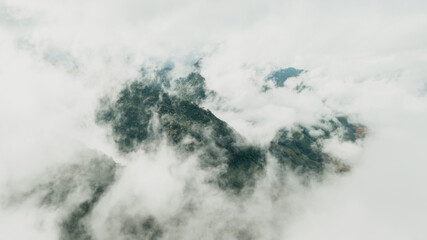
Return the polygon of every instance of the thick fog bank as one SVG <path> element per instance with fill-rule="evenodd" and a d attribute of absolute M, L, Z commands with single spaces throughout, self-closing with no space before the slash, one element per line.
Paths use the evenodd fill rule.
<path fill-rule="evenodd" d="M 425 146 L 427 142 L 427 31 L 427 4 L 423 1 L 361 1 L 350 3 L 335 1 L 173 1 L 54 1 L 0 0 L 0 239 L 382 239 L 425 239 L 425 214 L 427 207 Z"/>

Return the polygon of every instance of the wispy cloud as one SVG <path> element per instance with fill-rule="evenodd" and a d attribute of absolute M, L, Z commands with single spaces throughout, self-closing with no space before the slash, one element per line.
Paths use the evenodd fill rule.
<path fill-rule="evenodd" d="M 118 163 L 117 179 L 82 219 L 98 239 L 126 238 L 128 232 L 137 232 L 140 237 L 195 239 L 385 239 L 426 239 L 423 214 L 427 209 L 424 145 L 427 138 L 426 64 L 427 60 L 427 18 L 425 1 L 361 1 L 350 3 L 335 1 L 188 1 L 53 1 L 1 0 L 0 5 L 0 193 L 0 239 L 57 239 L 63 236 L 60 223 L 89 191 L 83 187 L 75 192 L 68 205 L 58 208 L 40 206 L 37 194 L 18 204 L 10 205 L 11 197 L 26 193 L 56 174 L 47 173 L 57 166 L 66 166 L 75 161 L 79 153 L 87 151 L 105 154 Z M 208 182 L 210 172 L 199 168 L 197 156 L 189 154 L 184 157 L 166 142 L 161 142 L 152 153 L 141 150 L 127 155 L 118 150 L 107 128 L 96 124 L 95 117 L 101 98 L 108 96 L 113 100 L 126 83 L 139 79 L 141 66 L 155 68 L 170 62 L 174 63 L 173 78 L 185 77 L 198 59 L 202 59 L 200 73 L 206 80 L 206 87 L 216 93 L 215 98 L 209 98 L 201 104 L 228 124 L 251 144 L 267 147 L 279 129 L 297 124 L 311 126 L 339 114 L 347 114 L 352 121 L 363 123 L 368 129 L 368 136 L 364 142 L 343 142 L 336 136 L 321 142 L 328 152 L 343 159 L 353 167 L 346 175 L 327 174 L 323 181 L 307 183 L 290 170 L 284 175 L 274 157 L 268 155 L 265 175 L 259 179 L 252 196 L 243 200 L 231 197 Z M 262 91 L 265 80 L 271 71 L 287 67 L 307 70 L 297 77 L 286 80 L 283 87 Z M 306 91 L 294 91 L 299 84 L 307 85 Z"/>

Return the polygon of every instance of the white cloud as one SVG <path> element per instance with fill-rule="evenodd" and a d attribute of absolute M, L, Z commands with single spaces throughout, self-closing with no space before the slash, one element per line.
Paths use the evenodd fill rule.
<path fill-rule="evenodd" d="M 136 195 L 141 207 L 166 215 L 179 210 L 180 204 L 186 200 L 182 195 L 185 181 L 192 177 L 199 178 L 205 174 L 192 165 L 179 165 L 167 147 L 153 155 L 136 156 L 133 161 L 118 153 L 103 129 L 93 122 L 94 113 L 100 97 L 120 90 L 121 84 L 137 77 L 140 64 L 156 65 L 168 60 L 186 65 L 203 56 L 202 74 L 206 77 L 208 87 L 218 92 L 222 102 L 208 102 L 203 104 L 252 142 L 267 144 L 279 128 L 297 123 L 312 124 L 336 111 L 350 114 L 351 118 L 366 125 L 370 134 L 362 146 L 331 141 L 327 145 L 330 151 L 349 160 L 354 166 L 351 172 L 341 177 L 332 176 L 310 188 L 303 187 L 290 175 L 283 189 L 274 189 L 276 179 L 272 168 L 251 199 L 243 203 L 237 203 L 207 186 L 196 184 L 200 210 L 193 215 L 186 228 L 173 229 L 185 239 L 213 238 L 220 233 L 226 238 L 236 237 L 235 227 L 225 224 L 234 221 L 254 230 L 256 238 L 267 239 L 278 237 L 289 239 L 426 239 L 423 223 L 427 205 L 424 147 L 427 139 L 427 97 L 426 92 L 427 80 L 427 18 L 425 1 L 360 1 L 351 3 L 339 1 L 166 1 L 55 1 L 1 0 L 0 5 L 0 187 L 2 198 L 8 193 L 32 185 L 32 180 L 53 164 L 67 161 L 84 148 L 99 150 L 128 166 L 121 179 L 95 211 L 94 217 L 105 219 L 121 196 Z M 1 210 L 0 224 L 8 227 L 0 236 L 10 239 L 56 239 L 59 230 L 51 229 L 59 215 L 55 212 L 41 210 L 30 203 L 20 208 Z M 264 79 L 271 69 L 290 66 L 308 70 L 297 79 L 290 79 L 289 86 L 302 80 L 312 88 L 299 94 L 289 88 L 274 89 L 263 94 L 260 90 Z M 44 226 L 37 225 L 45 215 L 47 219 Z M 94 230 L 102 231 L 103 226 L 93 225 Z M 179 66 L 178 74 L 185 72 L 185 67 Z M 272 201 L 274 193 L 281 199 Z M 168 202 L 172 198 L 178 198 L 178 202 Z M 150 182 L 159 183 L 155 188 Z"/>

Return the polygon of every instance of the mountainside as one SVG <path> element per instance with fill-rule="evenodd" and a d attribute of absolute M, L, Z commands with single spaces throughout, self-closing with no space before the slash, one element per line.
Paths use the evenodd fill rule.
<path fill-rule="evenodd" d="M 427 136 L 427 1 L 373 1 L 187 0 L 183 1 L 113 0 L 0 0 L 0 240 L 332 240 L 426 240 L 427 184 L 425 148 Z"/>
<path fill-rule="evenodd" d="M 164 141 L 173 148 L 181 162 L 185 163 L 190 156 L 196 156 L 198 168 L 207 175 L 201 179 L 201 184 L 206 184 L 238 202 L 250 199 L 259 184 L 267 174 L 268 160 L 272 155 L 279 165 L 278 174 L 285 176 L 289 170 L 298 175 L 320 179 L 324 172 L 333 169 L 337 174 L 349 171 L 351 167 L 325 151 L 323 145 L 326 140 L 336 138 L 343 142 L 357 142 L 365 137 L 366 129 L 363 125 L 351 123 L 347 116 L 341 115 L 320 120 L 317 124 L 309 126 L 299 124 L 279 129 L 272 140 L 267 145 L 256 145 L 251 143 L 225 122 L 200 105 L 210 97 L 215 97 L 216 93 L 208 89 L 204 78 L 197 68 L 185 77 L 174 79 L 171 76 L 172 67 L 166 67 L 150 73 L 142 71 L 142 78 L 125 85 L 115 98 L 103 98 L 100 102 L 96 115 L 96 123 L 108 129 L 119 153 L 124 157 L 139 152 L 154 152 Z M 51 209 L 67 209 L 59 220 L 61 240 L 82 239 L 86 240 L 93 239 L 90 222 L 96 208 L 103 200 L 108 201 L 111 197 L 106 197 L 111 188 L 120 183 L 122 171 L 126 171 L 126 165 L 117 164 L 112 158 L 87 149 L 87 153 L 72 163 L 59 167 L 54 174 L 47 175 L 47 180 L 38 184 L 31 190 L 22 194 L 21 198 L 37 198 L 39 205 Z M 189 224 L 191 218 L 181 211 L 171 213 L 167 219 L 148 213 L 136 216 L 129 214 L 118 214 L 113 210 L 105 220 L 110 223 L 119 221 L 120 223 L 113 236 L 119 236 L 124 239 L 159 239 L 170 233 L 170 228 L 178 228 L 177 221 Z M 283 87 L 283 82 L 289 77 L 297 76 L 303 70 L 289 69 L 271 73 L 269 79 L 278 82 L 275 87 Z M 239 239 L 247 239 L 254 233 L 249 229 L 245 228 L 236 233 Z M 191 198 L 184 201 L 184 206 L 192 211 L 201 211 Z M 192 189 L 191 184 L 186 182 L 186 188 Z M 197 188 L 190 191 L 203 191 Z M 210 200 L 203 198 L 202 202 Z"/>
<path fill-rule="evenodd" d="M 120 151 L 127 153 L 137 150 L 138 146 L 146 142 L 154 141 L 164 134 L 171 144 L 186 152 L 198 152 L 202 167 L 209 168 L 225 167 L 225 171 L 218 176 L 217 182 L 223 188 L 229 188 L 238 192 L 246 186 L 253 187 L 256 175 L 262 174 L 265 163 L 265 151 L 259 147 L 248 145 L 243 138 L 225 123 L 213 115 L 209 110 L 205 110 L 193 103 L 175 96 L 171 96 L 162 90 L 147 86 L 139 82 L 134 82 L 121 91 L 118 98 L 115 102 L 106 105 L 97 115 L 98 122 L 111 125 L 112 133 Z"/>
<path fill-rule="evenodd" d="M 113 137 L 120 151 L 127 153 L 137 150 L 140 145 L 158 140 L 164 134 L 169 143 L 188 153 L 198 152 L 201 166 L 205 168 L 226 168 L 216 180 L 220 187 L 238 192 L 246 186 L 253 187 L 257 177 L 263 174 L 266 162 L 266 155 L 268 151 L 283 165 L 296 169 L 302 173 L 307 171 L 322 172 L 326 164 L 333 164 L 341 166 L 338 159 L 334 159 L 322 150 L 322 140 L 328 139 L 339 133 L 342 141 L 354 141 L 364 137 L 365 127 L 359 124 L 350 124 L 346 116 L 341 116 L 328 120 L 322 120 L 317 126 L 304 126 L 300 125 L 290 129 L 280 129 L 268 147 L 250 145 L 234 130 L 226 123 L 218 118 L 208 110 L 202 108 L 196 104 L 206 98 L 206 89 L 205 80 L 198 72 L 192 72 L 185 78 L 178 79 L 174 82 L 165 76 L 167 70 L 158 71 L 156 79 L 162 79 L 162 85 L 149 82 L 136 81 L 123 88 L 120 92 L 117 99 L 109 102 L 104 102 L 97 114 L 97 123 L 109 125 L 112 131 Z M 179 91 L 172 91 L 177 95 L 171 95 L 165 92 L 170 89 L 173 84 Z M 288 68 L 285 72 L 292 71 L 286 77 L 290 74 L 299 74 L 302 70 Z M 309 129 L 322 132 L 316 136 L 309 134 Z M 270 76 L 277 76 L 276 71 Z M 284 73 L 279 71 L 281 78 Z"/>

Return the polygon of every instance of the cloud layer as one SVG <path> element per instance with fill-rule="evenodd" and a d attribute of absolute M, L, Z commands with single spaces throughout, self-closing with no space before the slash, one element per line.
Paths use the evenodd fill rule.
<path fill-rule="evenodd" d="M 50 177 L 59 166 L 75 163 L 81 152 L 92 151 L 109 156 L 120 165 L 116 182 L 108 188 L 87 219 L 96 239 L 126 238 L 126 231 L 140 231 L 143 237 L 194 239 L 426 239 L 423 223 L 427 206 L 424 147 L 427 137 L 427 45 L 427 18 L 425 1 L 362 1 L 351 3 L 336 1 L 179 1 L 51 1 L 1 0 L 0 5 L 0 226 L 0 239 L 57 239 L 62 237 L 58 225 L 79 200 L 88 198 L 91 188 L 82 185 L 63 207 L 40 207 L 37 195 L 23 196 Z M 217 93 L 217 98 L 205 101 L 202 106 L 210 110 L 253 144 L 266 146 L 280 128 L 301 124 L 311 125 L 326 117 L 341 113 L 367 126 L 370 134 L 363 144 L 343 143 L 336 138 L 324 143 L 328 151 L 347 160 L 352 166 L 352 171 L 341 177 L 331 173 L 321 182 L 313 181 L 308 187 L 290 172 L 282 180 L 277 174 L 279 168 L 273 157 L 269 156 L 266 175 L 258 184 L 253 196 L 243 202 L 233 199 L 203 181 L 209 173 L 200 169 L 194 155 L 184 161 L 166 141 L 153 152 L 140 151 L 124 156 L 117 149 L 106 128 L 95 123 L 95 113 L 103 96 L 116 96 L 125 83 L 139 78 L 141 66 L 155 68 L 172 61 L 176 66 L 171 74 L 175 77 L 186 76 L 194 63 L 201 58 L 201 75 L 206 78 L 207 87 Z M 298 77 L 287 80 L 284 87 L 261 92 L 265 79 L 271 71 L 284 66 L 307 70 Z M 132 219 L 151 226 L 152 231 L 147 233 L 143 228 L 123 229 L 120 224 Z M 300 82 L 310 87 L 301 93 L 293 90 Z M 167 226 L 166 230 L 156 230 L 156 225 Z"/>

